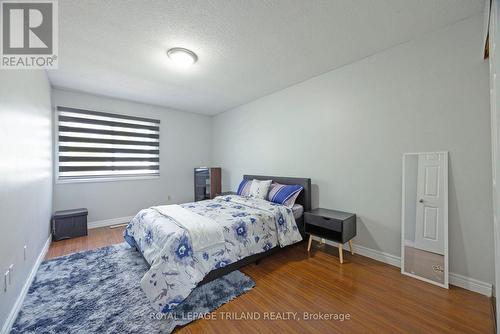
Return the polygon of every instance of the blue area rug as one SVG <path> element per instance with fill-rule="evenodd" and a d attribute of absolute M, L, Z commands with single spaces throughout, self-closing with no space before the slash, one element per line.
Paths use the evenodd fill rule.
<path fill-rule="evenodd" d="M 177 307 L 174 313 L 164 315 L 155 312 L 140 287 L 140 280 L 148 269 L 148 265 L 139 252 L 124 243 L 108 247 L 69 255 L 49 260 L 42 263 L 30 288 L 11 333 L 170 333 L 177 326 L 181 326 L 199 318 L 249 290 L 255 285 L 254 281 L 240 272 L 236 271 L 206 284 L 195 289 L 184 302 Z"/>

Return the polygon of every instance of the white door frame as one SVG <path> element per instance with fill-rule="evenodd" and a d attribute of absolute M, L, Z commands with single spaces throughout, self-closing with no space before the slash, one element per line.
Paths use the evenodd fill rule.
<path fill-rule="evenodd" d="M 500 39 L 498 20 L 500 15 L 499 0 L 493 0 L 491 3 L 491 8 L 485 8 L 485 26 L 489 29 L 483 33 L 485 34 L 489 33 L 489 61 L 490 83 L 490 99 L 491 121 L 492 167 L 492 186 L 493 208 L 493 227 L 495 276 L 494 280 L 496 304 L 497 333 L 500 333 L 500 327 L 498 323 L 500 311 L 500 300 L 499 296 L 500 282 L 500 229 L 499 222 L 500 216 L 500 192 L 498 184 L 498 177 L 500 174 L 500 138 L 499 134 L 500 126 L 500 97 L 498 91 L 500 87 L 498 76 L 498 69 L 500 66 L 500 55 L 497 50 Z M 488 1 L 486 6 L 490 5 Z"/>
<path fill-rule="evenodd" d="M 448 289 L 449 287 L 449 264 L 448 235 L 448 151 L 439 151 L 437 152 L 424 152 L 404 153 L 402 159 L 402 185 L 401 206 L 402 208 L 401 219 L 401 273 L 408 276 Z M 422 154 L 444 154 L 444 163 L 445 171 L 443 175 L 444 191 L 444 213 L 443 215 L 444 219 L 443 224 L 444 234 L 443 232 L 444 240 L 444 283 L 439 283 L 423 277 L 418 276 L 409 272 L 405 272 L 404 267 L 405 235 L 405 176 L 406 166 L 405 162 L 407 156 L 419 155 Z"/>

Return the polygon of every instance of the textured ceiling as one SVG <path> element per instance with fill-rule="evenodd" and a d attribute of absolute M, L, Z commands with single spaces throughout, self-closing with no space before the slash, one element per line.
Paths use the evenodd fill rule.
<path fill-rule="evenodd" d="M 60 43 L 59 69 L 48 72 L 53 86 L 164 106 L 182 110 L 211 114 L 221 112 L 419 36 L 480 12 L 485 4 L 482 0 L 230 0 L 126 1 L 120 0 L 59 0 Z M 183 47 L 196 51 L 200 61 L 188 71 L 180 72 L 171 67 L 164 52 L 172 47 Z"/>

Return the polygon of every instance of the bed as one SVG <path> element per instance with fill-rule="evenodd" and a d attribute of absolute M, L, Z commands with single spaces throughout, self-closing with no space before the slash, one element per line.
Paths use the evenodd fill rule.
<path fill-rule="evenodd" d="M 300 241 L 304 235 L 304 217 L 294 218 L 291 208 L 266 201 L 233 195 L 224 195 L 211 200 L 181 204 L 179 209 L 181 213 L 188 213 L 184 219 L 188 222 L 190 213 L 200 219 L 193 222 L 194 226 L 206 224 L 216 229 L 204 231 L 198 235 L 192 230 L 177 224 L 181 219 L 175 218 L 176 212 L 169 211 L 165 213 L 162 209 L 171 210 L 171 206 L 150 208 L 142 210 L 134 217 L 124 232 L 125 240 L 139 251 L 150 265 L 150 269 L 141 280 L 141 286 L 154 308 L 161 312 L 169 312 L 184 300 L 194 288 L 246 265 L 257 261 L 285 247 Z M 282 184 L 299 185 L 304 188 L 295 202 L 303 206 L 304 213 L 311 210 L 311 179 L 250 175 L 244 175 L 244 179 L 271 180 Z"/>

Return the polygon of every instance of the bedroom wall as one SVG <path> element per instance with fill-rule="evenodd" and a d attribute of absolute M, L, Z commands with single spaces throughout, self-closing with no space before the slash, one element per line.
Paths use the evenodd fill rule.
<path fill-rule="evenodd" d="M 405 157 L 405 200 L 405 240 L 415 242 L 416 226 L 417 204 L 418 169 L 418 155 L 409 155 Z"/>
<path fill-rule="evenodd" d="M 305 177 L 311 177 L 316 193 L 312 202 L 322 207 L 355 212 L 359 216 L 356 244 L 400 257 L 401 221 L 401 160 L 404 152 L 449 150 L 449 213 L 450 271 L 488 283 L 493 281 L 492 233 L 491 158 L 488 71 L 488 64 L 482 60 L 482 16 L 478 15 L 417 39 L 387 50 L 215 116 L 213 135 L 213 162 L 223 167 L 223 190 L 235 189 L 244 173 Z"/>
<path fill-rule="evenodd" d="M 73 183 L 55 184 L 54 195 L 54 210 L 60 210 L 83 207 L 89 208 L 88 222 L 92 222 L 136 215 L 139 210 L 153 205 L 193 201 L 193 167 L 209 165 L 211 152 L 211 117 L 196 114 L 171 110 L 166 108 L 87 94 L 54 89 L 52 94 L 54 107 L 58 105 L 150 118 L 160 119 L 160 177 L 155 179 L 82 183 Z"/>
<path fill-rule="evenodd" d="M 0 333 L 6 329 L 8 317 L 49 237 L 49 230 L 52 207 L 52 150 L 50 85 L 45 71 L 37 70 L 2 70 L 0 82 L 0 131 L 2 138 L 0 145 L 0 224 L 0 234 L 2 238 L 0 245 Z M 12 283 L 8 285 L 7 293 L 4 289 L 4 274 L 13 263 Z M 24 245 L 27 245 L 26 260 L 24 256 Z"/>

